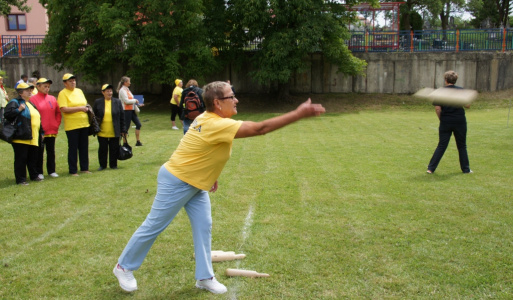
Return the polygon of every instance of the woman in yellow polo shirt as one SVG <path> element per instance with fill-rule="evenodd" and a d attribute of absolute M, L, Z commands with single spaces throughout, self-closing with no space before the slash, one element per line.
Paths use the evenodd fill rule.
<path fill-rule="evenodd" d="M 192 226 L 196 266 L 195 276 L 197 288 L 204 289 L 217 294 L 225 293 L 228 289 L 215 279 L 211 258 L 211 230 L 212 224 L 210 200 L 208 192 L 214 192 L 218 189 L 217 180 L 231 154 L 233 138 L 242 138 L 265 134 L 307 117 L 318 116 L 326 110 L 319 104 L 312 104 L 309 99 L 295 110 L 286 114 L 260 122 L 237 121 L 230 118 L 237 114 L 237 99 L 228 83 L 219 81 L 205 85 L 203 95 L 207 110 L 194 120 L 170 159 L 161 167 L 157 179 L 158 183 L 157 192 L 150 212 L 143 223 L 135 232 L 122 253 L 113 271 L 122 289 L 129 292 L 137 290 L 137 283 L 132 273 L 139 268 L 158 235 L 169 225 L 181 208 L 185 208 Z"/>
<path fill-rule="evenodd" d="M 65 88 L 59 92 L 58 99 L 58 104 L 64 120 L 64 129 L 66 133 L 68 141 L 68 161 L 69 173 L 73 176 L 78 176 L 77 162 L 79 158 L 80 169 L 82 173 L 92 173 L 89 171 L 88 148 L 89 125 L 87 101 L 84 94 L 81 89 L 76 88 L 76 77 L 72 74 L 67 73 L 63 76 L 63 80 Z"/>
<path fill-rule="evenodd" d="M 41 117 L 38 111 L 29 100 L 32 95 L 32 88 L 26 83 L 19 83 L 16 89 L 18 97 L 10 101 L 5 108 L 5 118 L 11 122 L 16 119 L 17 126 L 22 129 L 22 133 L 17 131 L 21 136 L 16 135 L 12 141 L 12 145 L 14 153 L 14 170 L 16 183 L 22 185 L 28 185 L 26 175 L 26 168 L 32 181 L 41 181 L 36 168 L 39 151 L 40 139 L 43 139 L 40 135 L 41 123 Z"/>

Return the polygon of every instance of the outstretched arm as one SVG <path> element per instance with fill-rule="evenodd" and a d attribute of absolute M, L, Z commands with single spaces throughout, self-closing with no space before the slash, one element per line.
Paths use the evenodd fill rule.
<path fill-rule="evenodd" d="M 242 138 L 263 135 L 283 127 L 304 118 L 318 116 L 325 112 L 325 108 L 320 104 L 312 104 L 310 98 L 307 101 L 303 103 L 295 110 L 279 116 L 259 122 L 244 121 L 237 132 L 234 138 Z"/>

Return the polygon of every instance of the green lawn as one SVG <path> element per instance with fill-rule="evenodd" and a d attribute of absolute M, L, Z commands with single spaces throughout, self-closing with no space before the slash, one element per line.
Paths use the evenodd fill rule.
<path fill-rule="evenodd" d="M 437 119 L 430 105 L 408 105 L 409 97 L 402 96 L 382 106 L 378 103 L 357 104 L 358 94 L 349 109 L 337 107 L 336 95 L 325 106 L 334 109 L 320 118 L 305 120 L 268 135 L 235 141 L 232 156 L 220 178 L 218 192 L 211 194 L 213 221 L 213 249 L 247 254 L 245 260 L 213 263 L 217 278 L 228 287 L 228 294 L 216 295 L 195 288 L 192 236 L 188 219 L 183 210 L 157 240 L 141 268 L 134 273 L 140 290 L 131 295 L 123 293 L 111 271 L 129 238 L 148 213 L 155 194 L 157 170 L 170 156 L 182 136 L 181 131 L 171 131 L 168 112 L 164 109 L 141 112 L 143 147 L 134 147 L 134 158 L 119 163 L 120 169 L 97 172 L 97 140 L 90 137 L 90 168 L 94 174 L 72 177 L 67 175 L 66 136 L 62 130 L 57 140 L 57 171 L 61 176 L 25 186 L 14 186 L 12 147 L 0 142 L 0 299 L 278 299 L 513 299 L 513 188 L 513 124 L 507 127 L 508 101 L 478 104 L 467 112 L 469 157 L 473 174 L 461 174 L 454 139 L 434 175 L 425 174 L 426 167 L 437 143 Z M 227 278 L 223 272 L 228 268 L 248 269 L 271 274 L 269 278 Z M 257 121 L 272 117 L 274 113 L 246 113 L 242 104 L 237 119 Z"/>

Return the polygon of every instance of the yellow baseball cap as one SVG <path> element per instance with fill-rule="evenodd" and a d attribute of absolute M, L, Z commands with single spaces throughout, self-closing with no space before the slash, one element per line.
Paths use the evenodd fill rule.
<path fill-rule="evenodd" d="M 49 83 L 51 84 L 53 83 L 52 80 L 45 78 L 41 78 L 37 80 L 36 85 L 45 83 Z"/>
<path fill-rule="evenodd" d="M 102 91 L 106 91 L 104 90 L 111 88 L 109 89 L 113 89 L 113 86 L 110 84 L 104 84 L 101 89 Z"/>
<path fill-rule="evenodd" d="M 177 85 L 177 87 L 182 80 L 178 79 L 175 80 L 175 85 Z"/>
<path fill-rule="evenodd" d="M 76 78 L 73 74 L 67 73 L 65 75 L 64 73 L 63 80 L 64 81 L 66 81 L 70 79 L 76 79 Z"/>
<path fill-rule="evenodd" d="M 18 84 L 16 88 L 16 90 L 23 90 L 32 88 L 34 87 L 29 85 L 29 84 L 23 82 L 19 84 Z"/>

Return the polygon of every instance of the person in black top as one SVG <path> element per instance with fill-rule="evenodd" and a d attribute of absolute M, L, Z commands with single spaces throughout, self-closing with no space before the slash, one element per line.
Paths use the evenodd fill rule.
<path fill-rule="evenodd" d="M 427 173 L 431 174 L 435 171 L 447 148 L 452 134 L 454 134 L 459 155 L 460 166 L 463 173 L 472 173 L 469 164 L 466 141 L 467 126 L 464 107 L 469 109 L 470 105 L 459 107 L 440 105 L 434 102 L 435 110 L 440 121 L 439 130 L 439 143 L 428 165 Z M 462 88 L 455 85 L 459 75 L 453 71 L 448 71 L 444 74 L 445 86 L 447 88 L 456 88 L 460 89 Z"/>

